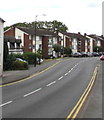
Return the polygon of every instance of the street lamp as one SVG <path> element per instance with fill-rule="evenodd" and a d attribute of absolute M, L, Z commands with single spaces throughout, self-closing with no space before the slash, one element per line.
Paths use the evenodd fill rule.
<path fill-rule="evenodd" d="M 35 18 L 35 54 L 36 52 L 36 36 L 37 32 L 36 34 L 37 30 L 36 26 L 37 18 L 39 16 L 47 16 L 44 14 L 41 15 L 36 15 Z"/>
<path fill-rule="evenodd" d="M 39 16 L 47 16 L 44 14 L 41 15 L 36 15 L 35 18 L 35 39 L 34 37 L 35 41 L 35 54 L 36 52 L 36 40 L 37 30 L 36 26 L 37 18 Z M 36 66 L 36 64 L 37 58 L 35 56 L 35 61 L 34 66 Z"/>

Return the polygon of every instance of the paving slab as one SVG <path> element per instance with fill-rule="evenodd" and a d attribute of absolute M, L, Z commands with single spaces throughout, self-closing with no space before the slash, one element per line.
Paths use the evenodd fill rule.
<path fill-rule="evenodd" d="M 37 65 L 35 68 L 33 65 L 30 65 L 28 70 L 23 70 L 9 71 L 4 71 L 3 74 L 2 82 L 0 82 L 0 84 L 5 84 L 17 81 L 28 77 L 31 76 L 31 75 L 44 70 L 45 69 L 51 66 L 57 62 L 59 62 L 57 61 L 61 59 L 55 59 L 53 60 L 45 60 L 41 65 Z"/>
<path fill-rule="evenodd" d="M 102 105 L 103 107 L 102 100 L 102 79 L 104 72 L 103 74 L 102 65 L 103 60 L 100 64 L 100 65 L 96 79 L 95 83 L 90 94 L 85 102 L 85 103 L 79 113 L 77 117 L 80 118 L 96 119 L 99 119 L 97 120 L 101 119 L 103 120 L 103 114 Z"/>

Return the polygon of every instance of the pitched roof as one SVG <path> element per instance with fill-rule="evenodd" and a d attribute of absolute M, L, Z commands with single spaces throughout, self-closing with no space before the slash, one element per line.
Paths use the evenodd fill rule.
<path fill-rule="evenodd" d="M 1 17 L 0 20 L 3 22 L 5 22 Z"/>
<path fill-rule="evenodd" d="M 21 43 L 21 39 L 17 39 L 13 36 L 4 36 L 4 42 L 12 42 Z"/>
<path fill-rule="evenodd" d="M 92 34 L 88 35 L 88 36 L 96 40 L 104 40 L 102 37 L 95 34 Z"/>
<path fill-rule="evenodd" d="M 75 33 L 71 33 L 63 32 L 62 33 L 72 38 L 83 39 L 88 39 L 88 38 L 78 33 L 79 34 Z"/>
<path fill-rule="evenodd" d="M 30 35 L 36 35 L 34 34 L 41 36 L 52 36 L 57 37 L 59 36 L 55 33 L 51 31 L 44 29 L 37 29 L 35 30 L 34 28 L 24 27 L 16 27 L 19 29 L 29 34 Z M 36 33 L 35 34 L 35 32 L 36 32 Z"/>

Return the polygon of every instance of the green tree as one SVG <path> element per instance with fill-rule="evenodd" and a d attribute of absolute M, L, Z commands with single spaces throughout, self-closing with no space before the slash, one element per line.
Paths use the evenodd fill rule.
<path fill-rule="evenodd" d="M 23 54 L 25 60 L 28 61 L 29 64 L 33 64 L 36 65 L 36 54 L 31 52 L 27 52 Z"/>
<path fill-rule="evenodd" d="M 66 25 L 59 21 L 55 20 L 51 23 L 53 24 L 52 29 L 52 30 L 58 32 L 56 33 L 61 32 L 66 32 L 68 29 Z"/>
<path fill-rule="evenodd" d="M 102 52 L 102 47 L 98 46 L 95 46 L 94 48 L 94 52 Z"/>
<path fill-rule="evenodd" d="M 60 32 L 65 32 L 69 29 L 68 28 L 66 25 L 59 21 L 55 20 L 53 21 L 37 21 L 39 22 L 35 21 L 30 23 L 25 22 L 21 23 L 17 23 L 13 25 L 12 26 L 25 27 L 30 27 L 34 28 L 35 24 L 36 26 L 36 28 L 41 29 L 47 29 L 57 33 Z M 8 28 L 8 26 L 4 28 L 6 30 L 11 27 L 10 25 Z"/>
<path fill-rule="evenodd" d="M 56 53 L 61 52 L 61 45 L 59 44 L 54 44 L 53 46 L 54 50 Z"/>
<path fill-rule="evenodd" d="M 69 47 L 65 47 L 64 49 L 64 53 L 68 56 L 70 56 L 72 52 L 72 49 Z"/>

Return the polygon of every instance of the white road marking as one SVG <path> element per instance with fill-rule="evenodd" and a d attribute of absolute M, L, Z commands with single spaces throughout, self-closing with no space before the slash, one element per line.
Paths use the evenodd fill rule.
<path fill-rule="evenodd" d="M 69 74 L 67 73 L 65 73 L 65 76 Z"/>
<path fill-rule="evenodd" d="M 13 102 L 14 101 L 11 101 L 7 102 L 3 104 L 0 105 L 0 107 L 4 106 Z"/>
<path fill-rule="evenodd" d="M 48 87 L 57 82 L 55 81 L 52 82 L 46 85 Z"/>
<path fill-rule="evenodd" d="M 64 77 L 62 75 L 58 80 L 60 80 Z"/>
<path fill-rule="evenodd" d="M 75 67 L 79 65 L 82 61 L 81 61 L 78 63 L 72 68 L 68 71 L 69 72 L 64 75 L 66 75 L 70 73 Z"/>
<path fill-rule="evenodd" d="M 29 93 L 23 96 L 26 97 L 28 96 L 41 90 L 43 88 L 38 88 L 40 89 L 36 89 L 36 90 Z"/>

